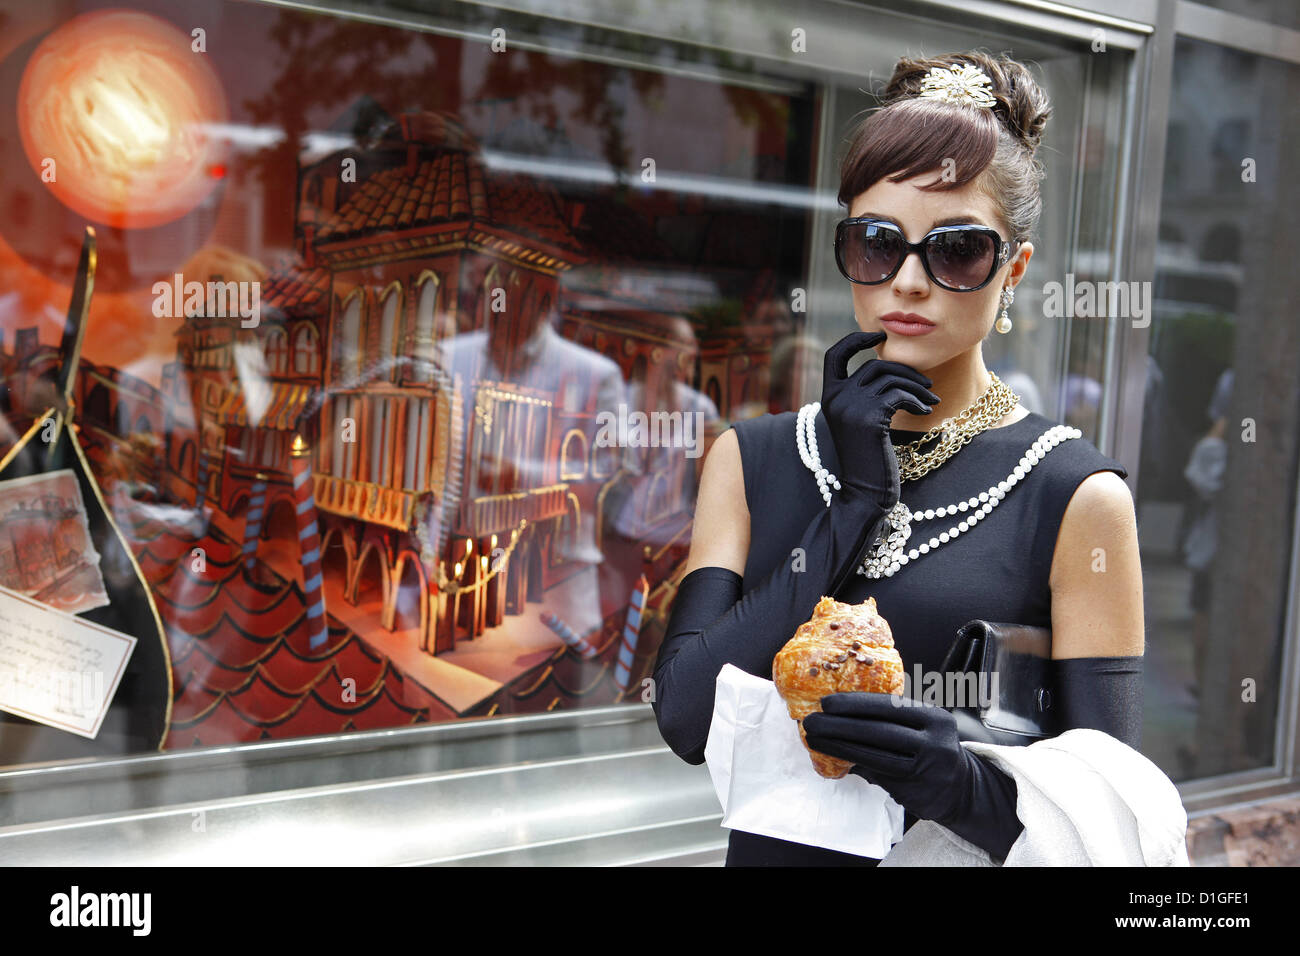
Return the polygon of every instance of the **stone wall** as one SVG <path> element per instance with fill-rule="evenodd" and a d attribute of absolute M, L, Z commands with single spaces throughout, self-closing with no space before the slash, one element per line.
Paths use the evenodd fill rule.
<path fill-rule="evenodd" d="M 1187 834 L 1188 854 L 1193 866 L 1300 866 L 1300 794 L 1256 805 L 1206 814 L 1189 820 Z"/>

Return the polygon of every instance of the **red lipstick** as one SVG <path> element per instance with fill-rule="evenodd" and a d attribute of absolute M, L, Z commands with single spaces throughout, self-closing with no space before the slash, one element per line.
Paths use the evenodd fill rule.
<path fill-rule="evenodd" d="M 886 331 L 908 336 L 922 335 L 936 328 L 935 324 L 925 317 L 915 313 L 907 313 L 896 311 L 881 316 L 880 320 Z"/>

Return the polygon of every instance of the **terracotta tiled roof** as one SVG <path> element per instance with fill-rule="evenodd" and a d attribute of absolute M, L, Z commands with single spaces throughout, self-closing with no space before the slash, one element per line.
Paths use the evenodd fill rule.
<path fill-rule="evenodd" d="M 392 167 L 372 176 L 333 215 L 327 214 L 317 234 L 318 240 L 337 239 L 368 232 L 391 231 L 441 221 L 487 217 L 482 166 L 458 152 L 444 152 L 436 157 L 421 161 L 414 176 L 408 176 L 404 166 Z"/>
<path fill-rule="evenodd" d="M 327 295 L 329 286 L 329 271 L 324 268 L 308 268 L 297 263 L 272 271 L 262 286 L 262 299 L 265 306 L 279 309 L 286 313 L 298 315 L 323 315 L 328 309 Z"/>
<path fill-rule="evenodd" d="M 559 246 L 574 249 L 581 247 L 562 219 L 558 195 L 552 187 L 530 177 L 493 175 L 487 179 L 488 204 L 492 222 L 509 226 L 512 230 L 525 233 Z"/>
<path fill-rule="evenodd" d="M 398 231 L 441 222 L 475 220 L 485 225 L 496 225 L 569 249 L 578 250 L 580 246 L 562 219 L 557 192 L 546 183 L 526 176 L 490 174 L 476 157 L 457 151 L 444 151 L 420 161 L 413 176 L 407 174 L 405 165 L 393 166 L 372 176 L 333 214 L 325 214 L 316 234 L 319 241 L 330 241 L 368 234 Z"/>

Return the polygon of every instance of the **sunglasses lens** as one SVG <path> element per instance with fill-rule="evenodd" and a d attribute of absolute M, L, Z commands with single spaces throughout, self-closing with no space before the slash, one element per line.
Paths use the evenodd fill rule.
<path fill-rule="evenodd" d="M 878 283 L 886 279 L 897 266 L 903 250 L 898 233 L 875 223 L 859 223 L 841 227 L 837 251 L 837 258 L 840 270 L 848 278 L 859 283 Z"/>
<path fill-rule="evenodd" d="M 954 290 L 961 291 L 971 289 L 985 282 L 990 277 L 996 253 L 996 243 L 991 235 L 973 230 L 959 229 L 936 234 L 928 240 L 926 249 L 928 262 L 935 278 L 942 284 Z"/>

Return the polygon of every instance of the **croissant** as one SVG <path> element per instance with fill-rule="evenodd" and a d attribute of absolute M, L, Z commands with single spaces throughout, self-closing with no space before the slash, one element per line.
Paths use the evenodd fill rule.
<path fill-rule="evenodd" d="M 873 596 L 856 606 L 823 596 L 816 606 L 810 619 L 799 627 L 791 639 L 773 659 L 773 680 L 793 719 L 798 721 L 801 740 L 807 745 L 802 719 L 810 713 L 821 711 L 820 698 L 831 693 L 860 691 L 901 694 L 905 688 L 903 663 L 895 647 L 888 623 L 879 615 Z M 852 763 L 809 750 L 814 767 L 822 777 L 834 779 L 843 777 L 850 771 Z"/>

